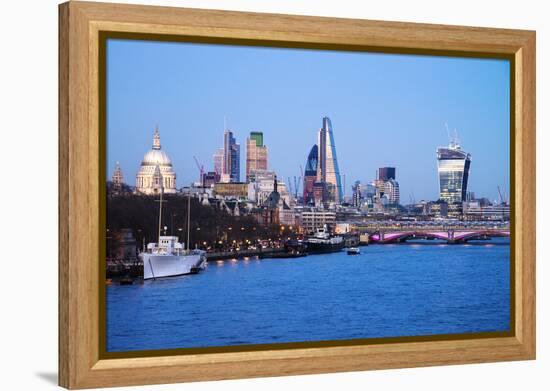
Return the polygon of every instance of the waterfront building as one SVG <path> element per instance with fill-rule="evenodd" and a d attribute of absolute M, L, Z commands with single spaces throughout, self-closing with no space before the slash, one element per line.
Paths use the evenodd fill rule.
<path fill-rule="evenodd" d="M 442 200 L 440 200 L 433 202 L 429 202 L 427 205 L 427 213 L 436 217 L 440 217 L 440 218 L 449 216 L 448 215 L 448 203 Z"/>
<path fill-rule="evenodd" d="M 220 182 L 214 184 L 213 191 L 213 195 L 216 197 L 228 198 L 233 199 L 247 199 L 248 195 L 248 184 L 241 182 L 234 182 L 224 183 Z"/>
<path fill-rule="evenodd" d="M 317 180 L 318 158 L 318 147 L 316 143 L 311 149 L 306 162 L 306 168 L 304 173 L 303 194 L 303 205 L 314 205 L 314 184 Z"/>
<path fill-rule="evenodd" d="M 450 217 L 455 218 L 459 218 L 463 217 L 463 203 L 458 203 L 454 202 L 456 203 L 449 203 L 447 207 L 447 216 Z"/>
<path fill-rule="evenodd" d="M 449 147 L 441 147 L 437 148 L 438 175 L 439 183 L 440 199 L 445 201 L 449 204 L 454 203 L 461 203 L 466 201 L 467 188 L 471 159 L 471 155 L 462 150 L 456 138 L 450 141 Z"/>
<path fill-rule="evenodd" d="M 334 211 L 330 211 L 319 209 L 311 208 L 313 209 L 304 209 L 299 216 L 299 223 L 300 227 L 305 234 L 311 234 L 316 233 L 317 229 L 322 228 L 326 225 L 330 231 L 331 230 L 334 229 L 336 221 L 336 214 Z"/>
<path fill-rule="evenodd" d="M 343 201 L 343 192 L 336 152 L 336 149 L 331 121 L 328 117 L 324 117 L 322 126 L 319 130 L 318 137 L 318 156 L 317 181 L 322 182 L 327 184 L 326 188 L 328 193 L 328 201 L 331 202 L 339 203 Z"/>
<path fill-rule="evenodd" d="M 161 149 L 160 136 L 157 128 L 155 128 L 153 139 L 152 149 L 145 154 L 136 177 L 136 191 L 139 193 L 149 195 L 158 193 L 162 187 L 165 194 L 172 194 L 176 193 L 176 174 L 173 169 L 171 160 L 165 152 Z"/>
<path fill-rule="evenodd" d="M 240 145 L 237 143 L 235 138 L 230 130 L 226 128 L 224 135 L 224 151 L 222 169 L 222 175 L 229 178 L 229 182 L 240 182 Z"/>
<path fill-rule="evenodd" d="M 248 199 L 258 205 L 262 205 L 274 190 L 274 182 L 277 176 L 274 171 L 264 170 L 252 170 L 250 173 L 250 181 L 248 185 Z M 280 196 L 285 202 L 287 205 L 292 206 L 292 200 L 284 182 L 278 182 L 278 192 Z"/>
<path fill-rule="evenodd" d="M 268 166 L 268 151 L 267 147 L 263 143 L 263 132 L 251 132 L 250 136 L 247 140 L 246 175 L 246 180 L 249 181 L 251 171 L 260 170 L 267 170 Z"/>
<path fill-rule="evenodd" d="M 293 209 L 291 208 L 285 203 L 282 208 L 279 209 L 279 220 L 280 224 L 283 224 L 289 226 L 294 226 L 296 223 L 296 215 Z"/>
<path fill-rule="evenodd" d="M 486 205 L 482 204 L 479 200 L 472 201 L 463 203 L 463 212 L 465 220 L 475 220 L 480 221 L 484 220 L 497 221 L 510 221 L 510 206 L 505 204 L 495 205 Z"/>

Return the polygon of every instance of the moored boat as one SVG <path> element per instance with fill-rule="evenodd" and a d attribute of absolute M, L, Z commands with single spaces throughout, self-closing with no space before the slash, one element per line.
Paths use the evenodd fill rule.
<path fill-rule="evenodd" d="M 341 251 L 344 247 L 345 243 L 342 236 L 334 236 L 329 233 L 326 226 L 323 228 L 318 228 L 315 234 L 303 240 L 302 243 L 307 246 L 307 252 L 310 254 L 318 254 L 336 252 Z"/>
<path fill-rule="evenodd" d="M 199 250 L 185 250 L 183 244 L 178 242 L 177 236 L 160 236 L 159 241 L 160 245 L 157 243 L 150 243 L 147 247 L 147 251 L 139 254 L 143 261 L 143 279 L 151 279 L 165 277 L 169 277 L 196 273 L 203 268 L 203 264 L 206 263 L 206 255 L 205 251 Z"/>
<path fill-rule="evenodd" d="M 177 236 L 161 236 L 163 193 L 163 188 L 161 184 L 160 190 L 158 233 L 158 243 L 149 243 L 146 250 L 139 254 L 139 256 L 143 262 L 143 279 L 153 279 L 165 277 L 171 277 L 189 274 L 195 274 L 206 267 L 206 252 L 198 249 L 190 250 L 189 245 L 190 209 L 190 195 L 188 195 L 187 226 L 187 249 L 179 240 Z M 158 165 L 156 170 L 159 170 Z"/>

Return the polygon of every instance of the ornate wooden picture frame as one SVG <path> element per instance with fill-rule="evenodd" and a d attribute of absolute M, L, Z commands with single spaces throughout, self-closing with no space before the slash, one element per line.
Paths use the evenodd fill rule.
<path fill-rule="evenodd" d="M 70 1 L 59 6 L 59 385 L 70 389 L 304 374 L 531 359 L 535 358 L 535 39 L 535 32 L 531 31 L 282 15 Z M 184 354 L 106 355 L 104 351 L 104 265 L 99 261 L 105 255 L 105 241 L 102 234 L 105 221 L 105 102 L 100 98 L 104 92 L 104 38 L 118 35 L 169 41 L 202 42 L 229 42 L 239 45 L 322 49 L 444 56 L 506 58 L 511 62 L 511 186 L 512 190 L 511 233 L 513 238 L 511 246 L 511 332 L 499 335 L 453 336 L 408 338 L 388 338 L 332 344 L 298 344 L 258 349 L 223 349 L 207 351 L 191 351 Z"/>

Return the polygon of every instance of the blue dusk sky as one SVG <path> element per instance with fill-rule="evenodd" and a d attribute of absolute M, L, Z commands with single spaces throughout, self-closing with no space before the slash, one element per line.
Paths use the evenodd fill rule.
<path fill-rule="evenodd" d="M 351 194 L 350 186 L 356 179 L 366 183 L 374 179 L 378 167 L 396 166 L 402 204 L 408 204 L 410 198 L 432 200 L 438 199 L 436 148 L 448 144 L 447 123 L 452 132 L 456 127 L 463 150 L 472 154 L 469 187 L 477 196 L 498 200 L 497 186 L 509 193 L 510 142 L 509 61 L 503 60 L 345 52 L 122 40 L 109 40 L 107 47 L 107 177 L 111 177 L 116 161 L 120 162 L 126 183 L 133 185 L 143 155 L 151 148 L 154 128 L 158 124 L 162 147 L 171 158 L 177 175 L 177 186 L 181 187 L 199 179 L 193 155 L 209 170 L 213 169 L 212 153 L 223 145 L 224 117 L 241 147 L 241 179 L 245 177 L 246 139 L 251 131 L 262 131 L 269 150 L 268 164 L 286 183 L 288 177 L 300 176 L 300 165 L 305 167 L 307 155 L 315 142 L 324 115 L 331 118 L 341 174 L 345 175 L 347 195 Z"/>

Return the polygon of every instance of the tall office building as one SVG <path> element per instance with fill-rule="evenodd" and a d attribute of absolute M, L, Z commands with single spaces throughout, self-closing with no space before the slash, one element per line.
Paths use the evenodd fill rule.
<path fill-rule="evenodd" d="M 378 169 L 378 179 L 383 181 L 387 181 L 391 179 L 396 179 L 396 171 L 395 167 L 382 167 Z"/>
<path fill-rule="evenodd" d="M 222 169 L 222 177 L 228 178 L 230 182 L 240 182 L 240 145 L 236 143 L 236 139 L 234 138 L 233 134 L 230 130 L 226 129 L 224 135 L 224 151 Z"/>
<path fill-rule="evenodd" d="M 400 201 L 400 194 L 399 185 L 398 183 L 395 179 L 391 178 L 385 181 L 384 182 L 384 193 L 387 197 L 390 205 L 398 205 Z"/>
<path fill-rule="evenodd" d="M 214 170 L 214 172 L 220 176 L 223 172 L 224 151 L 224 149 L 222 148 L 218 148 L 220 149 L 217 149 L 213 156 Z"/>
<path fill-rule="evenodd" d="M 263 143 L 263 132 L 251 132 L 250 136 L 247 140 L 246 175 L 246 180 L 249 181 L 251 172 L 258 170 L 267 170 L 268 166 L 267 162 L 268 158 L 268 151 L 267 147 Z"/>
<path fill-rule="evenodd" d="M 450 143 L 448 147 L 441 147 L 437 148 L 438 173 L 439 181 L 440 199 L 445 201 L 449 204 L 456 203 L 461 203 L 466 201 L 467 188 L 471 158 L 470 154 L 462 150 L 458 140 L 454 139 Z"/>
<path fill-rule="evenodd" d="M 362 192 L 362 187 L 360 181 L 355 181 L 355 182 L 352 186 L 352 206 L 357 207 L 361 206 L 362 200 L 363 199 Z"/>
<path fill-rule="evenodd" d="M 303 193 L 303 201 L 304 205 L 309 205 L 314 203 L 314 184 L 317 179 L 318 155 L 318 147 L 315 143 L 311 149 L 306 162 L 306 166 L 304 174 Z"/>
<path fill-rule="evenodd" d="M 399 184 L 396 179 L 396 167 L 380 167 L 377 171 L 377 178 L 372 183 L 374 187 L 374 191 L 373 206 L 376 206 L 382 209 L 386 206 L 397 206 L 400 202 L 400 195 Z"/>
<path fill-rule="evenodd" d="M 332 201 L 338 203 L 343 201 L 343 192 L 337 159 L 333 131 L 331 122 L 328 117 L 323 117 L 323 126 L 320 128 L 318 136 L 318 156 L 317 181 L 324 183 L 326 186 L 328 197 L 328 201 Z"/>

